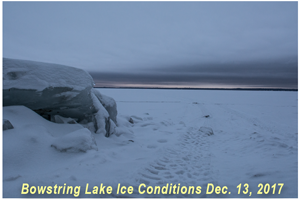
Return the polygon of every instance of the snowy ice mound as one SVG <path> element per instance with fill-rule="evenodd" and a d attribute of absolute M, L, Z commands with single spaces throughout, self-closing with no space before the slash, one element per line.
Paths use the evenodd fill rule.
<path fill-rule="evenodd" d="M 85 152 L 88 150 L 95 149 L 93 150 L 98 150 L 96 142 L 93 136 L 89 130 L 85 128 L 84 129 L 80 129 L 71 133 L 68 134 L 62 137 L 56 138 L 51 146 L 52 147 L 61 152 Z"/>
<path fill-rule="evenodd" d="M 108 96 L 102 94 L 97 90 L 95 88 L 94 93 L 98 99 L 107 111 L 109 113 L 110 117 L 114 122 L 116 125 L 117 123 L 117 105 L 114 99 Z"/>
<path fill-rule="evenodd" d="M 94 91 L 93 87 L 94 83 L 92 77 L 84 70 L 72 67 L 54 64 L 3 58 L 3 106 L 18 105 L 23 105 L 33 110 L 45 118 L 54 121 L 53 118 L 60 116 L 67 118 L 72 118 L 79 123 L 83 121 L 87 123 L 93 122 L 97 133 L 105 133 L 107 137 L 111 134 L 110 128 L 111 120 L 116 124 L 116 117 L 117 113 L 115 101 L 111 98 Z"/>

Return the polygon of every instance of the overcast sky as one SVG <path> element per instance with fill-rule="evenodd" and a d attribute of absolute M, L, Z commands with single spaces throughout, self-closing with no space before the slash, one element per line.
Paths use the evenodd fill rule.
<path fill-rule="evenodd" d="M 98 86 L 138 86 L 136 85 L 183 87 L 262 87 L 297 88 L 298 46 L 298 2 L 3 2 L 3 57 L 55 63 L 72 66 L 84 69 L 90 72 Z"/>

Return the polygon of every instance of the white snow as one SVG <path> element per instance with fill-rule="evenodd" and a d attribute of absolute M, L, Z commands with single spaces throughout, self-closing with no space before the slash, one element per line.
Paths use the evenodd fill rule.
<path fill-rule="evenodd" d="M 81 186 L 79 197 L 198 197 L 233 197 L 262 198 L 266 197 L 277 198 L 297 197 L 298 187 L 298 127 L 297 92 L 253 91 L 211 91 L 187 90 L 121 89 L 99 89 L 100 92 L 113 97 L 118 105 L 118 124 L 115 128 L 115 133 L 106 139 L 102 134 L 92 134 L 98 147 L 98 151 L 93 149 L 75 153 L 61 152 L 50 146 L 54 143 L 65 148 L 72 146 L 83 146 L 75 143 L 84 140 L 92 145 L 93 141 L 88 131 L 79 124 L 56 124 L 42 118 L 32 111 L 22 106 L 3 107 L 3 118 L 9 120 L 14 127 L 3 132 L 3 197 L 77 197 L 73 194 L 47 194 L 41 195 L 21 194 L 22 184 L 27 183 L 31 186 L 68 186 Z M 173 185 L 202 187 L 202 194 L 165 194 L 157 195 L 140 194 L 137 189 L 142 182 L 147 186 L 167 186 Z M 86 183 L 89 183 L 88 191 L 92 191 L 94 186 L 112 186 L 112 194 L 85 194 Z M 227 186 L 230 194 L 206 194 L 206 187 L 208 183 L 218 186 Z M 272 187 L 269 194 L 257 195 L 259 183 L 277 185 L 274 195 Z M 121 186 L 133 186 L 133 193 L 117 194 L 117 189 L 119 182 Z M 249 191 L 246 195 L 238 193 L 237 186 L 241 183 L 249 183 Z M 280 195 L 278 183 L 284 183 Z M 208 135 L 204 132 L 210 132 L 210 127 L 213 132 Z M 129 123 L 130 117 L 135 123 Z"/>
<path fill-rule="evenodd" d="M 54 137 L 61 136 L 79 129 L 80 129 L 84 128 L 80 125 L 78 124 L 59 124 L 51 122 L 43 118 L 33 111 L 23 106 L 5 106 L 7 107 L 3 107 L 3 117 L 4 119 L 8 119 L 14 127 L 14 131 L 18 132 L 23 129 L 24 126 L 40 126 L 46 128 L 48 133 Z"/>
<path fill-rule="evenodd" d="M 62 152 L 85 152 L 88 150 L 95 149 L 93 150 L 98 150 L 95 140 L 91 132 L 86 128 L 78 130 L 61 137 L 55 139 L 51 145 L 51 147 L 53 147 L 59 151 Z"/>

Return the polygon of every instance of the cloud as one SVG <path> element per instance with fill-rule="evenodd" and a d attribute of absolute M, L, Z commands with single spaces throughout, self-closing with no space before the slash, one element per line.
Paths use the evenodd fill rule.
<path fill-rule="evenodd" d="M 285 79 L 287 66 L 283 63 L 277 64 L 277 60 L 290 60 L 294 63 L 298 54 L 298 2 L 293 2 L 3 2 L 3 57 L 47 62 L 68 65 L 103 74 L 117 74 L 119 78 L 124 73 L 130 72 L 133 76 L 138 76 L 134 73 L 142 73 L 146 76 L 152 75 L 159 75 L 165 71 L 167 77 L 172 73 L 184 73 L 186 78 L 192 72 L 204 79 L 203 75 L 229 77 L 238 76 L 242 79 L 259 76 L 262 71 L 271 78 L 275 78 L 274 70 L 280 76 L 279 70 Z M 171 80 L 184 81 L 176 77 Z M 296 71 L 291 65 L 288 70 Z"/>

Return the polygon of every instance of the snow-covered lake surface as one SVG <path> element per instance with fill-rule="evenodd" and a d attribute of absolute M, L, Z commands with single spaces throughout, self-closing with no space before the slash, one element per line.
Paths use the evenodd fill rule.
<path fill-rule="evenodd" d="M 104 94 L 112 97 L 117 101 L 118 117 L 118 125 L 116 133 L 107 139 L 103 134 L 94 134 L 98 150 L 76 153 L 59 152 L 52 147 L 50 143 L 56 143 L 55 138 L 59 133 L 64 134 L 78 130 L 80 125 L 74 124 L 55 124 L 45 120 L 35 113 L 19 107 L 8 108 L 4 107 L 3 117 L 19 124 L 14 129 L 3 131 L 3 197 L 75 197 L 75 187 L 72 194 L 62 194 L 63 187 L 60 194 L 54 192 L 55 185 L 60 186 L 80 186 L 79 197 L 215 197 L 253 197 L 284 197 L 298 197 L 298 103 L 297 92 L 273 91 L 234 91 L 135 89 L 97 89 Z M 31 186 L 53 186 L 52 194 L 21 194 L 23 182 Z M 94 186 L 112 186 L 112 194 L 86 194 L 86 186 L 89 182 L 88 192 L 92 192 Z M 147 194 L 147 188 L 150 192 L 152 187 L 159 186 L 161 189 L 167 185 L 173 188 L 166 194 Z M 224 194 L 206 193 L 208 183 L 222 187 Z M 120 182 L 120 186 L 133 187 L 133 193 L 117 194 L 117 187 Z M 195 194 L 183 194 L 185 187 L 195 186 Z M 213 135 L 208 134 L 204 127 L 213 129 Z M 201 186 L 201 193 L 196 193 L 197 186 Z M 133 125 L 127 121 L 132 117 Z M 144 194 L 139 193 L 139 187 L 141 191 L 146 190 Z M 237 187 L 240 183 L 240 195 Z M 257 194 L 261 188 L 262 194 Z"/>

